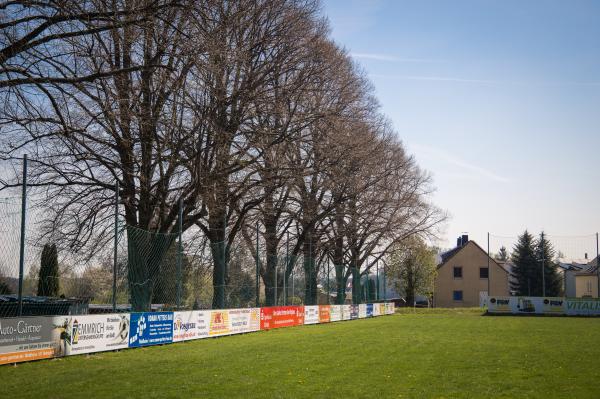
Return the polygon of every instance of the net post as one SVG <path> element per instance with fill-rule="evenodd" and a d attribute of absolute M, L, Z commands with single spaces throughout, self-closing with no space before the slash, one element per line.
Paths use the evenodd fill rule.
<path fill-rule="evenodd" d="M 596 297 L 600 299 L 600 249 L 598 246 L 598 233 L 596 233 L 596 278 L 598 285 L 598 291 Z"/>
<path fill-rule="evenodd" d="M 384 302 L 388 301 L 387 300 L 386 283 L 386 264 L 384 261 L 383 270 L 383 286 Z"/>
<path fill-rule="evenodd" d="M 329 306 L 330 302 L 330 260 L 328 255 L 327 257 L 327 303 Z"/>
<path fill-rule="evenodd" d="M 259 307 L 260 303 L 259 302 L 259 223 L 257 220 L 256 225 L 256 276 L 255 280 L 256 286 L 256 307 Z"/>
<path fill-rule="evenodd" d="M 284 296 L 284 306 L 287 306 L 287 299 L 288 295 L 287 288 L 288 290 L 287 283 L 287 272 L 289 265 L 289 231 L 287 231 L 286 249 L 285 268 L 284 266 L 283 276 L 283 280 L 284 288 L 283 286 Z"/>
<path fill-rule="evenodd" d="M 490 234 L 488 231 L 487 236 L 487 267 L 488 271 L 487 286 L 487 292 L 486 305 L 488 305 L 489 298 L 491 297 L 491 278 L 490 259 Z"/>
<path fill-rule="evenodd" d="M 542 257 L 541 262 L 542 260 L 542 297 L 545 297 L 545 270 L 545 262 L 544 255 L 545 257 L 544 238 L 544 233 L 542 230 L 541 235 Z"/>
<path fill-rule="evenodd" d="M 18 297 L 18 304 L 17 315 L 22 317 L 23 299 L 23 289 L 24 267 L 25 243 L 26 218 L 27 196 L 27 175 L 28 157 L 26 153 L 23 156 L 22 185 L 22 197 L 21 220 L 20 248 L 19 265 Z"/>
<path fill-rule="evenodd" d="M 118 213 L 119 191 L 119 181 L 117 180 L 115 184 L 114 210 L 114 237 L 113 260 L 113 274 L 112 297 L 112 309 L 113 313 L 116 313 L 116 293 L 117 279 L 118 245 Z"/>
<path fill-rule="evenodd" d="M 180 309 L 181 305 L 182 287 L 182 259 L 183 251 L 182 238 L 183 216 L 183 200 L 181 197 L 179 201 L 178 220 L 178 241 L 177 264 L 177 309 Z"/>
<path fill-rule="evenodd" d="M 380 290 L 379 271 L 379 263 L 378 265 L 379 260 L 377 258 L 376 263 L 376 301 L 379 301 Z"/>

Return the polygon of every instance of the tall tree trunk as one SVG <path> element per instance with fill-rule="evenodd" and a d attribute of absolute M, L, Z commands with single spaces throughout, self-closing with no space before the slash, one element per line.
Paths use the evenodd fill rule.
<path fill-rule="evenodd" d="M 278 256 L 277 252 L 279 243 L 277 236 L 277 221 L 273 204 L 273 198 L 271 194 L 265 198 L 264 207 L 265 240 L 266 250 L 266 269 L 262 275 L 263 282 L 265 287 L 266 305 L 269 306 L 275 306 L 276 304 L 277 292 L 276 291 L 281 285 L 279 281 L 276 282 L 277 277 Z"/>
<path fill-rule="evenodd" d="M 317 295 L 317 279 L 316 256 L 316 246 L 314 240 L 314 227 L 310 226 L 306 226 L 305 229 L 310 229 L 306 235 L 306 239 L 303 245 L 303 265 L 305 276 L 305 305 L 316 305 L 318 300 Z"/>

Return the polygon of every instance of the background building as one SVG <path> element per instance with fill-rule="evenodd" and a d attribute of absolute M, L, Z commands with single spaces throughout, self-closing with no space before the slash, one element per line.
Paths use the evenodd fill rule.
<path fill-rule="evenodd" d="M 457 239 L 457 247 L 442 254 L 435 282 L 434 299 L 434 307 L 475 307 L 482 306 L 487 299 L 489 290 L 491 296 L 509 296 L 509 272 L 493 258 L 488 257 L 488 253 L 474 241 L 469 241 L 468 236 L 464 235 Z M 488 259 L 490 268 L 488 271 Z"/>

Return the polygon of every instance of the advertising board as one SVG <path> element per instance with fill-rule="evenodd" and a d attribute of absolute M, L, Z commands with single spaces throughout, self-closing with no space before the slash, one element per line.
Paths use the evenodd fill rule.
<path fill-rule="evenodd" d="M 352 306 L 353 305 L 341 305 L 342 307 L 342 320 L 351 320 Z"/>
<path fill-rule="evenodd" d="M 385 305 L 385 314 L 388 315 L 394 314 L 395 310 L 395 304 L 392 302 L 386 302 Z"/>
<path fill-rule="evenodd" d="M 573 298 L 551 297 L 491 297 L 489 303 L 488 312 L 495 314 L 531 314 L 587 316 L 600 316 L 600 300 L 596 298 Z"/>
<path fill-rule="evenodd" d="M 341 321 L 342 319 L 342 305 L 331 305 L 330 308 L 330 321 L 332 322 Z"/>
<path fill-rule="evenodd" d="M 212 310 L 210 313 L 209 332 L 209 336 L 228 335 L 230 333 L 229 310 Z"/>
<path fill-rule="evenodd" d="M 161 344 L 170 343 L 173 339 L 173 320 L 174 316 L 173 312 L 144 312 L 142 313 L 131 313 L 130 319 L 129 347 L 136 347 Z"/>
<path fill-rule="evenodd" d="M 374 304 L 373 303 L 372 310 L 373 316 L 375 317 L 380 315 L 380 304 L 378 303 Z"/>
<path fill-rule="evenodd" d="M 185 311 L 183 312 L 174 312 L 173 327 L 173 342 L 177 342 L 189 340 L 205 338 L 209 336 L 209 331 L 211 311 Z"/>
<path fill-rule="evenodd" d="M 318 324 L 319 322 L 319 308 L 318 304 L 313 306 L 304 306 L 304 324 Z"/>
<path fill-rule="evenodd" d="M 373 317 L 374 315 L 374 310 L 373 312 L 374 306 L 373 304 L 367 304 L 366 307 L 366 316 L 369 317 Z"/>
<path fill-rule="evenodd" d="M 365 304 L 359 304 L 358 307 L 359 307 L 358 314 L 358 318 L 366 318 L 367 316 L 367 305 Z"/>
<path fill-rule="evenodd" d="M 354 305 L 350 305 L 350 319 L 357 319 L 359 316 L 359 305 L 356 305 L 352 304 Z"/>
<path fill-rule="evenodd" d="M 331 306 L 329 305 L 319 305 L 319 323 L 326 323 L 330 322 L 331 314 Z"/>
<path fill-rule="evenodd" d="M 229 327 L 230 334 L 245 333 L 260 330 L 260 308 L 242 308 L 240 309 L 232 309 L 228 311 L 229 317 L 230 329 Z"/>
<path fill-rule="evenodd" d="M 130 329 L 130 314 L 103 314 L 101 315 L 82 315 L 69 317 L 67 327 L 61 338 L 65 351 L 65 355 L 73 355 L 127 348 Z"/>
<path fill-rule="evenodd" d="M 564 305 L 565 314 L 570 315 L 600 316 L 600 299 L 596 298 L 566 298 Z"/>
<path fill-rule="evenodd" d="M 64 349 L 61 343 L 61 336 L 65 336 L 68 326 L 69 316 L 58 317 L 32 317 L 10 318 L 0 319 L 0 364 L 14 363 L 18 362 L 43 359 L 62 356 L 64 355 Z"/>
<path fill-rule="evenodd" d="M 300 325 L 304 324 L 304 306 L 280 306 L 278 307 L 265 307 L 260 309 L 260 329 L 263 330 L 284 327 Z"/>

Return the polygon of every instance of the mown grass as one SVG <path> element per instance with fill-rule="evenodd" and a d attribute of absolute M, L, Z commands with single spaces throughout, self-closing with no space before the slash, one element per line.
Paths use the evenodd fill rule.
<path fill-rule="evenodd" d="M 5 398 L 71 398 L 76 397 L 113 398 L 372 398 L 600 398 L 600 381 L 598 377 L 600 362 L 600 319 L 584 318 L 517 317 L 483 317 L 479 311 L 463 311 L 410 312 L 372 319 L 291 328 L 162 346 L 45 361 L 0 367 L 0 390 Z"/>

